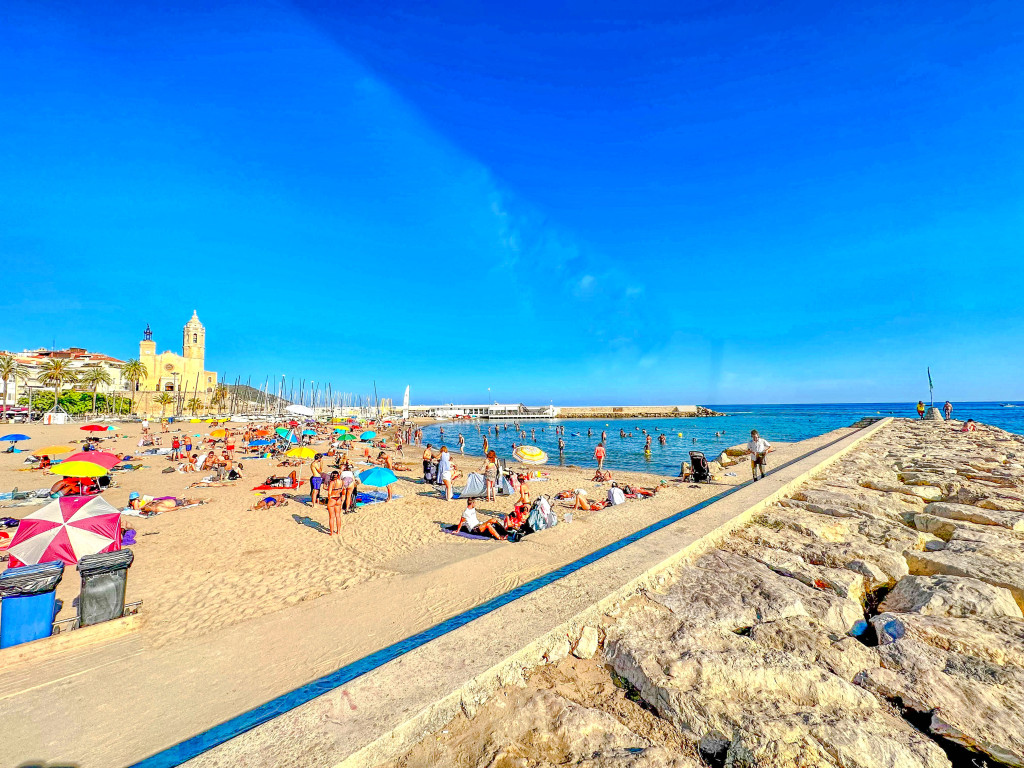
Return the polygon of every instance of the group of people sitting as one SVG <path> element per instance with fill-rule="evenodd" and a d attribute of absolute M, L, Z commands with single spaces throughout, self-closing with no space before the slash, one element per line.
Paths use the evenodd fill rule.
<path fill-rule="evenodd" d="M 501 519 L 494 517 L 482 521 L 477 517 L 476 502 L 475 498 L 468 498 L 466 502 L 466 507 L 459 522 L 454 529 L 455 533 L 464 532 L 474 535 L 489 536 L 497 540 L 507 540 L 527 533 L 527 522 L 530 511 L 530 505 L 525 503 L 517 503 L 512 513 Z"/>

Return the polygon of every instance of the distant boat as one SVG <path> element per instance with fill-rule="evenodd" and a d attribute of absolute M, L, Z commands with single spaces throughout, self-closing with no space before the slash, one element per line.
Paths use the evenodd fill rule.
<path fill-rule="evenodd" d="M 1001 408 L 1002 407 L 1007 408 L 1013 408 L 1018 407 L 1017 405 L 1008 403 L 1006 404 L 1002 404 Z"/>

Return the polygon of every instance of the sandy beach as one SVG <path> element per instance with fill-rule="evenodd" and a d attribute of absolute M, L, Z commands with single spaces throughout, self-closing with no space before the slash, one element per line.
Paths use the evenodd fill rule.
<path fill-rule="evenodd" d="M 720 483 L 695 487 L 660 476 L 615 472 L 615 480 L 650 488 L 665 480 L 667 488 L 652 498 L 592 512 L 574 511 L 572 521 L 516 542 L 469 540 L 441 533 L 440 525 L 457 523 L 465 503 L 445 501 L 420 479 L 419 450 L 409 446 L 404 453 L 413 472 L 400 472 L 393 502 L 372 504 L 343 517 L 341 537 L 326 536 L 327 510 L 292 500 L 283 508 L 255 511 L 250 508 L 259 495 L 250 489 L 272 473 L 284 474 L 271 459 L 243 460 L 243 479 L 219 487 L 187 489 L 197 475 L 162 472 L 172 465 L 165 456 L 147 456 L 137 471 L 116 474 L 117 486 L 103 494 L 115 507 L 126 505 L 130 491 L 208 499 L 204 506 L 175 510 L 149 519 L 123 518 L 138 533 L 128 583 L 127 601 L 143 601 L 141 627 L 131 639 L 133 653 L 141 654 L 150 673 L 117 682 L 136 694 L 131 709 L 142 707 L 155 715 L 148 727 L 117 746 L 75 728 L 83 737 L 71 747 L 59 734 L 20 733 L 15 739 L 23 754 L 48 754 L 62 743 L 60 755 L 91 765 L 117 765 L 143 756 L 386 645 L 399 640 L 716 493 L 728 484 L 748 479 L 746 462 L 727 469 Z M 231 680 L 232 696 L 205 695 L 203 705 L 186 711 L 175 708 L 167 690 L 201 692 L 209 689 L 201 659 L 194 670 L 177 669 L 172 679 L 161 678 L 152 664 L 203 648 L 203 653 L 237 654 L 239 664 L 247 663 L 241 638 L 251 639 L 256 633 L 281 652 L 256 680 Z M 44 695 L 53 681 L 43 669 L 20 669 L 16 681 L 0 672 L 0 708 L 17 702 L 49 712 L 55 704 Z M 594 468 L 544 467 L 549 479 L 531 484 L 534 494 L 585 487 L 593 498 L 603 498 L 610 483 L 592 483 Z M 25 454 L 0 454 L 0 487 L 26 489 L 48 486 L 55 477 L 42 471 L 23 471 Z M 79 669 L 69 697 L 57 709 L 65 708 L 97 686 L 111 684 L 117 675 L 100 647 L 92 650 L 96 668 Z M 28 445 L 77 444 L 86 434 L 76 426 L 30 426 L 20 429 L 33 438 Z M 69 567 L 56 595 L 64 604 L 58 619 L 74 617 L 80 578 Z M 102 442 L 102 448 L 125 453 L 137 447 L 142 427 L 130 423 Z M 778 464 L 830 439 L 826 436 L 779 448 L 773 457 Z M 330 628 L 331 647 L 317 649 L 302 645 L 311 625 Z M 478 502 L 481 513 L 511 512 L 513 499 L 500 497 L 496 502 Z M 42 505 L 9 507 L 0 504 L 0 515 L 21 517 Z M 454 456 L 458 469 L 479 470 L 481 458 Z M 206 434 L 207 424 L 186 424 L 192 434 Z M 25 676 L 40 687 L 22 695 Z M 555 507 L 561 519 L 571 510 L 559 501 Z M 174 433 L 162 434 L 166 446 Z"/>

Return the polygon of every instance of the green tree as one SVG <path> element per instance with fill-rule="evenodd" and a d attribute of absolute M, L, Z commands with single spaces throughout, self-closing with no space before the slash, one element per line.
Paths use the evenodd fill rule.
<path fill-rule="evenodd" d="M 0 378 L 2 378 L 4 383 L 4 403 L 6 412 L 6 406 L 8 390 L 8 381 L 13 380 L 15 385 L 13 401 L 17 404 L 17 389 L 18 365 L 16 360 L 11 355 L 2 355 L 0 358 Z"/>
<path fill-rule="evenodd" d="M 193 418 L 196 415 L 197 410 L 203 407 L 202 401 L 197 397 L 192 397 L 186 402 L 185 407 L 191 410 Z"/>
<path fill-rule="evenodd" d="M 161 419 L 165 414 L 166 406 L 173 402 L 173 398 L 168 392 L 162 392 L 154 398 L 155 402 L 161 405 Z"/>
<path fill-rule="evenodd" d="M 121 371 L 122 378 L 131 384 L 131 402 L 132 406 L 131 410 L 135 411 L 135 393 L 138 388 L 139 382 L 148 377 L 148 371 L 145 365 L 139 359 L 131 359 L 126 362 Z"/>
<path fill-rule="evenodd" d="M 92 387 L 92 409 L 93 415 L 95 418 L 98 388 L 101 384 L 109 386 L 113 383 L 113 379 L 105 368 L 95 367 L 86 370 L 79 378 L 80 383 L 88 385 Z"/>
<path fill-rule="evenodd" d="M 222 412 L 227 402 L 229 392 L 227 386 L 223 384 L 218 384 L 211 399 L 211 405 L 216 404 L 218 408 L 218 412 Z"/>
<path fill-rule="evenodd" d="M 59 402 L 61 388 L 66 384 L 72 384 L 77 382 L 78 378 L 70 365 L 70 361 L 66 359 L 52 358 L 47 360 L 42 368 L 39 378 L 41 382 L 54 386 L 54 401 Z"/>

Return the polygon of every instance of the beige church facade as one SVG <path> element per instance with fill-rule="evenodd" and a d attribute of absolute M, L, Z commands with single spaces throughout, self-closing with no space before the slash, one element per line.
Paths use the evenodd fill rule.
<path fill-rule="evenodd" d="M 156 353 L 156 344 L 152 339 L 152 333 L 148 325 L 139 348 L 139 359 L 146 368 L 147 378 L 139 383 L 139 390 L 147 392 L 185 392 L 190 394 L 196 392 L 205 400 L 217 387 L 217 372 L 205 370 L 205 328 L 194 311 L 193 315 L 183 328 L 182 354 L 178 354 L 168 351 Z"/>

